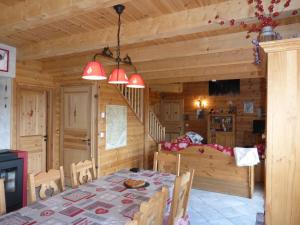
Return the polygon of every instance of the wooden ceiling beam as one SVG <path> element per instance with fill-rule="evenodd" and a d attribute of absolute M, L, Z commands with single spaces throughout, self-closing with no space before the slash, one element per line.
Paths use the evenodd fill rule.
<path fill-rule="evenodd" d="M 244 63 L 245 64 L 254 62 L 253 49 L 249 48 L 250 49 L 241 49 L 233 51 L 224 52 L 183 57 L 162 60 L 158 60 L 138 63 L 135 64 L 137 68 L 139 73 L 143 74 L 149 72 L 155 72 L 185 69 L 194 68 L 206 67 L 219 66 Z M 45 62 L 43 68 L 47 73 L 56 74 L 61 74 L 59 73 L 68 74 L 81 73 L 85 65 L 91 58 L 84 59 L 80 58 L 79 59 L 75 57 L 73 60 L 66 63 L 64 60 L 51 62 Z M 109 73 L 115 66 L 115 64 L 105 64 L 105 70 Z M 125 68 L 128 73 L 133 72 L 133 68 L 128 65 L 121 65 L 122 68 Z"/>
<path fill-rule="evenodd" d="M 209 24 L 208 20 L 213 19 L 217 13 L 222 19 L 229 21 L 233 15 L 237 22 L 242 20 L 248 22 L 254 22 L 257 20 L 254 16 L 254 10 L 253 6 L 249 6 L 245 0 L 232 0 L 203 7 L 182 11 L 153 18 L 149 18 L 127 24 L 122 28 L 121 41 L 122 45 L 126 45 L 159 39 L 177 36 L 222 29 L 227 26 L 221 26 L 214 23 Z M 116 27 L 110 27 L 108 28 L 82 33 L 59 38 L 52 40 L 42 41 L 38 43 L 23 47 L 19 52 L 18 58 L 22 59 L 38 59 L 70 54 L 99 49 L 108 46 L 112 47 L 116 45 L 115 34 L 116 36 Z M 300 1 L 292 1 L 290 7 L 283 12 L 282 15 L 290 14 L 292 10 L 300 8 Z M 262 0 L 266 3 L 270 0 Z"/>
<path fill-rule="evenodd" d="M 5 10 L 1 10 L 0 17 L 0 34 L 10 35 L 16 32 L 34 28 L 55 21 L 67 19 L 87 12 L 96 10 L 98 9 L 110 7 L 116 4 L 120 4 L 130 1 L 128 0 L 27 0 L 5 8 Z"/>
<path fill-rule="evenodd" d="M 232 79 L 247 79 L 260 78 L 264 78 L 265 76 L 260 72 L 247 72 L 245 73 L 239 73 L 221 74 L 212 76 L 208 75 L 200 76 L 195 76 L 175 77 L 171 78 L 173 79 L 166 78 L 147 80 L 146 83 L 150 85 L 163 84 L 168 84 L 176 82 L 177 83 L 199 82 L 204 81 L 208 81 L 213 79 L 217 80 Z"/>
<path fill-rule="evenodd" d="M 178 79 L 176 78 L 193 77 L 201 77 L 201 76 L 205 77 L 209 76 L 211 81 L 211 79 L 216 79 L 216 76 L 226 74 L 232 74 L 257 72 L 261 72 L 261 68 L 253 63 L 239 63 L 235 64 L 218 66 L 204 67 L 194 68 L 182 69 L 165 71 L 157 72 L 150 72 L 144 73 L 142 74 L 143 78 L 147 81 L 163 79 L 168 79 L 173 82 Z"/>
<path fill-rule="evenodd" d="M 209 65 L 232 62 L 239 60 L 248 60 L 253 57 L 251 55 L 253 46 L 250 41 L 251 39 L 244 38 L 245 32 L 236 33 L 216 36 L 208 38 L 204 38 L 165 44 L 148 46 L 144 47 L 126 49 L 122 52 L 128 53 L 139 70 L 148 71 L 153 67 L 160 68 L 165 67 L 167 68 L 172 66 L 176 62 L 181 59 L 184 60 L 174 66 L 183 66 L 187 64 L 207 64 Z M 85 54 L 60 57 L 44 61 L 44 69 L 54 72 L 58 72 L 64 69 L 75 67 L 82 68 L 87 62 L 91 60 L 95 52 Z M 285 38 L 294 34 L 300 32 L 300 23 L 296 24 L 280 26 L 276 29 Z M 115 65 L 114 61 L 106 57 L 98 57 L 97 59 L 104 65 Z"/>

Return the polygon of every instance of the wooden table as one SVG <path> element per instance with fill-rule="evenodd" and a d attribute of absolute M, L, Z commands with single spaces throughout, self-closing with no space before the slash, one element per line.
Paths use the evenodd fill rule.
<path fill-rule="evenodd" d="M 75 189 L 69 189 L 44 201 L 39 201 L 31 205 L 14 212 L 5 215 L 0 218 L 0 225 L 30 225 L 34 224 L 53 225 L 63 225 L 67 224 L 78 225 L 122 225 L 129 221 L 138 210 L 141 202 L 148 200 L 153 194 L 161 189 L 163 185 L 169 187 L 169 194 L 171 197 L 174 185 L 175 175 L 144 170 L 138 173 L 134 173 L 127 170 L 123 170 L 111 175 L 106 176 L 87 184 L 81 186 Z M 150 184 L 147 188 L 133 189 L 128 189 L 124 187 L 123 182 L 129 178 L 146 180 Z"/>

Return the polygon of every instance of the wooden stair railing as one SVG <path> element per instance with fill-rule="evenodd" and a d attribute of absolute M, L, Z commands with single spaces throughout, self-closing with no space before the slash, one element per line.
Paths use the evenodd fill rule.
<path fill-rule="evenodd" d="M 128 88 L 123 84 L 118 84 L 117 87 L 121 94 L 127 102 L 139 120 L 142 122 L 144 121 L 144 90 L 142 89 Z M 151 110 L 149 112 L 149 135 L 153 138 L 155 142 L 159 143 L 161 141 L 165 140 L 165 128 L 161 123 L 155 113 Z"/>
<path fill-rule="evenodd" d="M 154 112 L 150 110 L 149 113 L 149 135 L 158 143 L 165 140 L 165 127 L 163 126 Z"/>
<path fill-rule="evenodd" d="M 144 93 L 143 89 L 135 88 L 127 88 L 125 84 L 118 84 L 117 87 L 123 97 L 124 97 L 128 104 L 136 115 L 138 119 L 142 122 L 143 122 L 144 118 L 143 119 L 144 115 Z"/>

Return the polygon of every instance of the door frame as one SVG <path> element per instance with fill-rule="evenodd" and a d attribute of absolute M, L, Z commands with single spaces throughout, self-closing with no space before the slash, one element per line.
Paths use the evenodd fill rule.
<path fill-rule="evenodd" d="M 64 161 L 63 152 L 63 139 L 64 131 L 63 133 L 64 127 L 64 97 L 63 99 L 64 92 L 64 88 L 73 87 L 91 87 L 91 140 L 90 144 L 91 148 L 91 154 L 89 155 L 95 159 L 96 173 L 97 178 L 98 176 L 98 166 L 99 168 L 98 161 L 98 138 L 97 140 L 98 134 L 98 116 L 97 118 L 98 112 L 98 92 L 97 83 L 95 84 L 87 84 L 81 85 L 77 84 L 63 85 L 60 88 L 60 100 L 61 98 L 60 105 L 60 134 L 59 159 L 60 165 L 63 165 Z M 68 169 L 70 168 L 66 168 L 64 169 Z"/>
<path fill-rule="evenodd" d="M 20 104 L 18 104 L 20 96 L 20 91 L 22 90 L 45 91 L 46 93 L 46 101 L 47 99 L 46 108 L 46 113 L 47 111 L 46 120 L 47 143 L 46 146 L 46 170 L 52 169 L 54 166 L 54 162 L 53 157 L 54 159 L 53 138 L 54 138 L 53 133 L 53 121 L 54 110 L 53 103 L 54 99 L 53 92 L 53 88 L 42 87 L 34 86 L 36 85 L 19 84 L 15 82 L 14 81 L 13 88 L 13 104 L 15 111 L 13 114 L 14 120 L 13 118 L 14 123 L 12 127 L 16 129 L 12 133 L 14 137 L 12 141 L 13 141 L 14 144 L 12 145 L 14 149 L 18 149 L 19 143 L 19 139 L 20 125 L 18 121 L 20 120 Z"/>

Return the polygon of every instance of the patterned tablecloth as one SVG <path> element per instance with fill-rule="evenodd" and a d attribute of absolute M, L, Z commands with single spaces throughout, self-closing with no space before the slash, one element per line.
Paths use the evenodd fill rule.
<path fill-rule="evenodd" d="M 138 173 L 134 173 L 127 170 L 123 170 L 111 175 L 106 176 L 87 184 L 81 186 L 75 189 L 71 189 L 43 201 L 38 202 L 14 212 L 5 215 L 0 218 L 0 225 L 29 225 L 33 224 L 54 225 L 62 225 L 66 224 L 79 225 L 122 225 L 129 221 L 138 210 L 141 202 L 147 200 L 164 185 L 169 187 L 169 194 L 171 197 L 174 185 L 175 175 L 164 173 L 159 173 L 145 170 Z M 140 179 L 149 182 L 149 186 L 145 188 L 135 189 L 128 189 L 124 187 L 123 182 L 129 178 Z"/>

